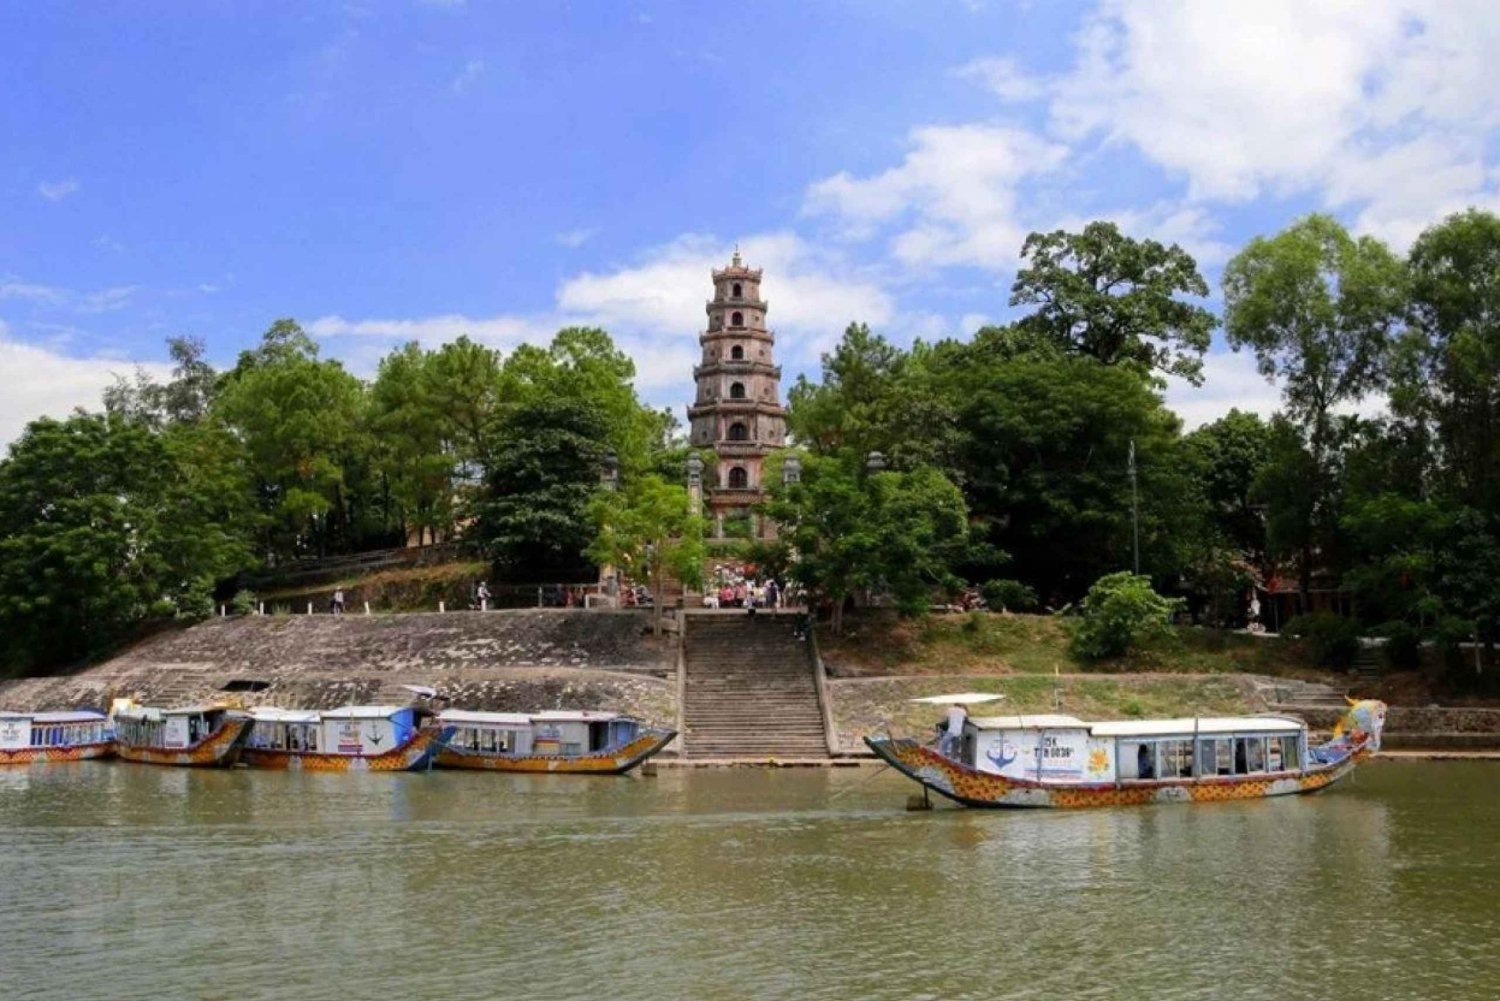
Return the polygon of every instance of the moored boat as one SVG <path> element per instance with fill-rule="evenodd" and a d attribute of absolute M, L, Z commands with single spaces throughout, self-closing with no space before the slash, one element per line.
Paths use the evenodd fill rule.
<path fill-rule="evenodd" d="M 430 767 L 437 753 L 454 734 L 454 726 L 432 723 L 430 715 L 417 709 L 392 706 L 349 706 L 321 712 L 262 707 L 251 710 L 254 725 L 240 759 L 252 767 L 323 771 L 393 771 L 420 770 Z"/>
<path fill-rule="evenodd" d="M 73 761 L 106 757 L 115 753 L 114 731 L 108 718 L 102 713 L 91 711 L 17 713 L 0 711 L 0 766 L 6 765 Z"/>
<path fill-rule="evenodd" d="M 226 707 L 213 705 L 172 708 L 147 707 L 128 704 L 113 710 L 117 752 L 120 758 L 133 762 L 164 765 L 209 767 L 234 765 L 250 732 L 251 718 L 247 713 Z"/>
<path fill-rule="evenodd" d="M 1061 715 L 969 717 L 959 742 L 946 753 L 912 739 L 866 738 L 867 745 L 882 759 L 926 788 L 967 806 L 1068 808 L 1244 799 L 1313 792 L 1339 781 L 1378 748 L 1387 706 L 1376 700 L 1353 702 L 1329 741 L 1311 745 L 1306 723 L 1293 717 L 1263 716 L 1088 722 Z"/>
<path fill-rule="evenodd" d="M 454 736 L 437 757 L 439 767 L 544 773 L 622 774 L 659 752 L 677 735 L 674 730 L 649 726 L 634 718 L 610 711 L 549 711 L 530 714 L 446 710 L 438 715 L 439 722 L 455 726 Z"/>

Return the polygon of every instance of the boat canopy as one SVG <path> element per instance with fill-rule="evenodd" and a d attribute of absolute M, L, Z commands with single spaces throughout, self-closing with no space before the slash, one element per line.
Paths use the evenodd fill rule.
<path fill-rule="evenodd" d="M 383 719 L 391 717 L 406 710 L 405 707 L 390 705 L 369 705 L 357 706 L 346 706 L 323 711 L 320 716 L 325 719 Z"/>
<path fill-rule="evenodd" d="M 577 711 L 556 710 L 537 712 L 530 717 L 537 722 L 606 722 L 619 718 L 621 714 L 617 712 L 607 711 L 595 711 L 583 710 Z"/>
<path fill-rule="evenodd" d="M 118 709 L 115 713 L 116 717 L 136 720 L 156 722 L 168 717 L 177 716 L 203 715 L 224 710 L 225 706 L 215 704 L 172 708 L 133 706 Z"/>
<path fill-rule="evenodd" d="M 107 717 L 104 714 L 92 711 L 69 711 L 23 712 L 0 710 L 0 720 L 27 720 L 41 724 L 60 724 L 104 721 Z"/>
<path fill-rule="evenodd" d="M 31 714 L 32 722 L 40 724 L 58 724 L 100 722 L 108 719 L 103 713 L 92 711 L 58 711 L 54 712 L 40 712 Z"/>
<path fill-rule="evenodd" d="M 951 705 L 967 705 L 982 704 L 1005 699 L 1004 694 L 988 693 L 966 692 L 960 693 L 914 698 L 908 701 L 914 703 Z"/>
<path fill-rule="evenodd" d="M 532 718 L 529 714 L 475 711 L 448 709 L 438 714 L 439 721 L 447 724 L 464 725 L 529 726 Z"/>
<path fill-rule="evenodd" d="M 1022 715 L 979 717 L 971 717 L 970 721 L 978 730 L 1010 730 L 1068 728 L 1079 729 L 1088 728 L 1088 724 L 1072 716 L 1040 714 L 1038 715 Z"/>
<path fill-rule="evenodd" d="M 250 710 L 255 722 L 306 724 L 318 723 L 321 715 L 316 711 L 287 709 L 278 707 L 261 706 Z"/>
<path fill-rule="evenodd" d="M 1090 730 L 1093 735 L 1104 737 L 1172 737 L 1250 732 L 1269 733 L 1298 733 L 1306 728 L 1301 720 L 1285 717 L 1263 716 L 1242 717 L 1186 718 L 1157 720 L 1115 721 L 1091 724 Z"/>
<path fill-rule="evenodd" d="M 969 722 L 978 730 L 1086 729 L 1094 737 L 1174 737 L 1252 732 L 1267 733 L 1298 733 L 1306 728 L 1301 720 L 1289 717 L 1267 716 L 1217 717 L 1114 721 L 1089 723 L 1072 716 L 1052 714 L 972 717 Z"/>

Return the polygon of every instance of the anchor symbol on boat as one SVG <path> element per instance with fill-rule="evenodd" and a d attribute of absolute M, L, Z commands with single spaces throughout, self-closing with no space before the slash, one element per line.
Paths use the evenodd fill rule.
<path fill-rule="evenodd" d="M 1016 748 L 1007 741 L 1002 740 L 987 750 L 986 755 L 998 768 L 1002 769 L 1019 757 Z"/>
<path fill-rule="evenodd" d="M 383 736 L 378 733 L 369 735 L 368 739 L 371 744 L 377 746 L 382 742 Z"/>

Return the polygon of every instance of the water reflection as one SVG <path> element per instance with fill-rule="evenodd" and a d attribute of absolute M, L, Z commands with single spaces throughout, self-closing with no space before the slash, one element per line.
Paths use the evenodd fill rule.
<path fill-rule="evenodd" d="M 329 995 L 356 973 L 361 992 L 490 997 L 508 983 L 545 996 L 898 998 L 1295 997 L 1347 989 L 1350 970 L 1363 970 L 1378 997 L 1489 997 L 1500 978 L 1495 910 L 1485 889 L 1500 872 L 1500 853 L 1489 833 L 1500 818 L 1483 764 L 1374 765 L 1350 788 L 1306 799 L 1082 812 L 984 813 L 949 808 L 905 813 L 906 781 L 863 771 L 662 771 L 658 778 L 574 779 L 439 772 L 428 775 L 335 775 L 192 771 L 94 763 L 0 772 L 0 965 L 8 982 L 67 997 Z"/>

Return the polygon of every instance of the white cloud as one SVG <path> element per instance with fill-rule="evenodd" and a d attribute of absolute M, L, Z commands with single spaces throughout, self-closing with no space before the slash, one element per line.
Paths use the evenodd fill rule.
<path fill-rule="evenodd" d="M 85 294 L 77 300 L 76 308 L 80 312 L 88 314 L 107 312 L 117 310 L 126 305 L 139 287 L 134 285 L 116 286 Z"/>
<path fill-rule="evenodd" d="M 14 441 L 28 422 L 43 416 L 64 418 L 76 407 L 95 409 L 101 407 L 103 390 L 112 384 L 117 376 L 131 376 L 137 366 L 129 361 L 101 357 L 73 358 L 40 346 L 24 343 L 12 338 L 6 325 L 0 320 L 0 371 L 5 373 L 5 392 L 0 394 L 0 447 Z M 139 366 L 155 379 L 170 378 L 171 365 L 163 363 L 147 363 Z"/>
<path fill-rule="evenodd" d="M 1167 406 L 1183 418 L 1185 430 L 1189 431 L 1220 418 L 1233 409 L 1255 413 L 1267 419 L 1280 407 L 1280 389 L 1258 372 L 1253 354 L 1223 350 L 1209 353 L 1203 359 L 1204 385 L 1196 387 L 1178 378 L 1169 378 L 1165 398 Z"/>
<path fill-rule="evenodd" d="M 451 81 L 450 88 L 455 94 L 462 93 L 476 83 L 485 72 L 486 64 L 483 59 L 469 59 L 458 75 Z"/>
<path fill-rule="evenodd" d="M 1030 75 L 1021 70 L 1014 59 L 1007 57 L 989 57 L 975 60 L 956 69 L 955 74 L 961 77 L 979 80 L 1004 101 L 1018 103 L 1039 99 L 1048 93 L 1047 81 Z"/>
<path fill-rule="evenodd" d="M 77 191 L 80 186 L 77 180 L 70 178 L 56 181 L 43 181 L 38 184 L 36 190 L 39 195 L 46 200 L 55 202 L 65 199 Z"/>
<path fill-rule="evenodd" d="M 575 249 L 582 246 L 597 234 L 597 229 L 591 228 L 576 228 L 557 233 L 554 238 L 558 244 L 571 249 Z"/>
<path fill-rule="evenodd" d="M 59 304 L 67 298 L 67 292 L 63 289 L 25 281 L 14 276 L 0 277 L 0 300 L 9 299 L 18 299 L 43 304 Z"/>
<path fill-rule="evenodd" d="M 1183 418 L 1185 431 L 1189 431 L 1218 419 L 1233 409 L 1254 413 L 1267 419 L 1282 408 L 1281 386 L 1259 373 L 1253 353 L 1247 351 L 1217 350 L 1204 355 L 1203 386 L 1195 387 L 1178 378 L 1170 377 L 1165 394 L 1165 404 Z M 1375 394 L 1358 401 L 1345 403 L 1335 408 L 1337 413 L 1375 417 L 1387 411 L 1388 399 L 1382 394 Z"/>
<path fill-rule="evenodd" d="M 891 250 L 898 260 L 910 266 L 970 265 L 1002 269 L 1013 264 L 1028 229 L 1022 224 L 1017 189 L 1024 179 L 1053 171 L 1065 161 L 1067 148 L 1020 128 L 983 124 L 920 127 L 911 133 L 912 148 L 901 164 L 871 178 L 857 179 L 844 172 L 814 183 L 808 190 L 805 208 L 811 214 L 832 214 L 844 223 L 851 238 L 869 237 L 882 225 L 903 220 L 907 225 L 892 238 Z"/>
<path fill-rule="evenodd" d="M 1492 96 L 1500 86 L 1500 7 L 1482 1 L 1387 0 L 1310 4 L 1296 0 L 1254 0 L 1209 4 L 1186 1 L 1141 3 L 1105 2 L 1077 37 L 1077 60 L 1071 71 L 1052 81 L 1051 129 L 1070 143 L 1128 144 L 1186 183 L 1190 200 L 1230 202 L 1311 192 L 1327 207 L 1355 209 L 1359 227 L 1401 245 L 1441 214 L 1474 202 L 1494 201 L 1494 185 L 1484 168 L 1485 148 L 1500 115 Z"/>
<path fill-rule="evenodd" d="M 381 338 L 404 342 L 416 341 L 428 346 L 438 345 L 463 336 L 507 351 L 522 343 L 546 340 L 555 328 L 549 329 L 530 318 L 507 316 L 472 318 L 457 313 L 421 318 L 402 318 L 349 320 L 337 315 L 319 317 L 304 325 L 307 332 L 318 338 L 350 337 Z"/>
<path fill-rule="evenodd" d="M 596 325 L 609 331 L 618 347 L 636 362 L 638 390 L 656 405 L 678 404 L 691 397 L 691 372 L 701 355 L 697 337 L 706 324 L 704 303 L 712 294 L 710 270 L 727 266 L 734 244 L 702 234 L 688 234 L 648 251 L 635 263 L 596 272 L 583 272 L 563 282 L 557 290 L 555 309 L 543 313 L 479 318 L 454 314 L 417 318 L 349 319 L 335 314 L 321 317 L 304 324 L 309 333 L 320 338 L 362 338 L 391 341 L 416 340 L 431 347 L 463 334 L 508 352 L 522 343 L 546 344 L 557 330 L 570 325 Z M 768 323 L 778 333 L 778 361 L 811 360 L 834 343 L 848 321 L 861 320 L 877 326 L 899 320 L 890 296 L 842 259 L 787 232 L 749 236 L 739 243 L 745 263 L 766 271 L 763 292 L 770 304 Z"/>

